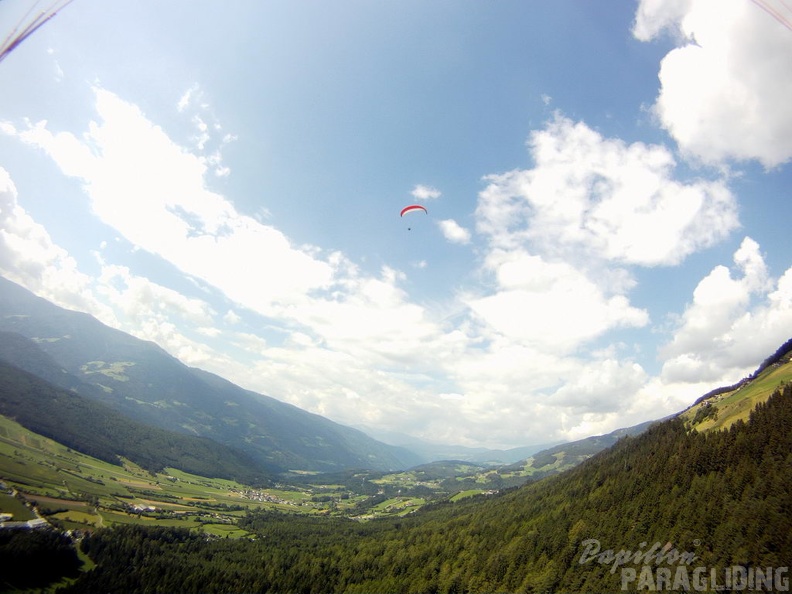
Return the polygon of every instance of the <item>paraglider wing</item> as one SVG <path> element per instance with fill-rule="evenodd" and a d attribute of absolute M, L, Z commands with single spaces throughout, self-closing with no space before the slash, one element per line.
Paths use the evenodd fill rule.
<path fill-rule="evenodd" d="M 50 3 L 48 7 L 42 9 L 36 12 L 39 2 L 36 0 L 27 12 L 8 35 L 0 43 L 0 62 L 19 45 L 37 30 L 56 15 L 60 10 L 72 2 L 74 0 L 58 0 Z"/>
<path fill-rule="evenodd" d="M 792 31 L 792 8 L 783 0 L 752 0 L 752 2 L 771 16 L 788 29 Z"/>
<path fill-rule="evenodd" d="M 400 215 L 402 217 L 406 214 L 411 212 L 422 211 L 428 215 L 427 209 L 421 205 L 415 204 L 411 205 L 405 207 L 401 210 Z"/>

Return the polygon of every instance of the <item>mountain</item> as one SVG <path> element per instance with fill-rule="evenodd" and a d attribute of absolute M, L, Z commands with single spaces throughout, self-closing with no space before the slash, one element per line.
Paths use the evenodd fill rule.
<path fill-rule="evenodd" d="M 420 457 L 422 464 L 450 460 L 454 460 L 470 462 L 475 464 L 490 465 L 512 464 L 525 460 L 535 453 L 558 444 L 560 442 L 530 445 L 506 449 L 495 449 L 446 444 L 440 444 L 413 437 L 402 433 L 370 428 L 363 426 L 357 427 L 375 439 L 396 446 L 406 448 Z"/>
<path fill-rule="evenodd" d="M 560 444 L 537 452 L 528 458 L 510 466 L 500 469 L 502 473 L 511 470 L 526 470 L 535 476 L 543 476 L 554 473 L 561 472 L 579 464 L 594 455 L 612 446 L 624 437 L 640 435 L 657 421 L 648 421 L 628 428 L 621 428 L 607 434 L 589 437 L 576 441 Z"/>
<path fill-rule="evenodd" d="M 648 429 L 655 421 L 648 421 L 631 427 L 621 428 L 607 434 L 589 437 L 571 442 L 532 445 L 502 450 L 438 444 L 429 442 L 395 432 L 386 432 L 360 427 L 372 436 L 390 444 L 405 447 L 423 459 L 423 465 L 430 466 L 434 463 L 448 462 L 452 465 L 462 462 L 480 466 L 480 470 L 472 473 L 462 469 L 456 480 L 471 480 L 482 481 L 474 477 L 487 469 L 496 471 L 501 480 L 505 480 L 507 485 L 521 484 L 528 480 L 534 480 L 568 470 L 599 452 L 612 446 L 620 439 L 627 436 L 636 436 Z M 420 465 L 409 470 L 421 470 Z"/>
<path fill-rule="evenodd" d="M 53 365 L 43 365 L 42 355 L 28 347 L 15 354 L 14 365 L 31 373 L 42 372 L 47 380 L 92 400 L 98 401 L 138 422 L 194 436 L 205 437 L 245 453 L 262 468 L 275 472 L 289 469 L 327 471 L 358 467 L 379 470 L 397 470 L 420 463 L 420 459 L 405 449 L 383 444 L 358 431 L 266 396 L 242 388 L 214 374 L 186 366 L 153 343 L 141 340 L 107 326 L 87 314 L 66 310 L 34 295 L 18 285 L 0 277 L 0 331 L 17 333 L 31 340 L 62 372 L 53 372 Z"/>
<path fill-rule="evenodd" d="M 792 381 L 792 365 L 790 361 L 792 350 L 792 338 L 786 342 L 761 364 L 754 373 L 733 385 L 719 388 L 711 391 L 700 398 L 691 406 L 680 414 L 688 428 L 702 432 L 727 429 L 738 421 L 747 419 L 756 405 L 765 402 L 780 385 Z"/>
<path fill-rule="evenodd" d="M 323 592 L 608 592 L 645 590 L 704 591 L 788 591 L 788 567 L 792 552 L 792 431 L 792 366 L 787 352 L 776 367 L 767 368 L 740 388 L 740 393 L 720 411 L 742 399 L 753 403 L 746 417 L 733 416 L 728 428 L 701 430 L 690 426 L 686 413 L 655 423 L 638 436 L 629 436 L 564 473 L 497 495 L 426 507 L 408 517 L 365 523 L 340 519 L 288 516 L 262 511 L 248 514 L 239 524 L 256 539 L 208 541 L 199 534 L 167 528 L 150 530 L 134 525 L 99 531 L 82 540 L 81 548 L 97 565 L 65 588 L 64 592 L 132 591 Z"/>
<path fill-rule="evenodd" d="M 145 425 L 127 418 L 107 406 L 64 389 L 0 360 L 0 415 L 11 418 L 26 428 L 75 450 L 113 464 L 120 465 L 122 456 L 151 472 L 158 472 L 168 467 L 208 477 L 233 479 L 250 484 L 261 484 L 269 480 L 251 458 L 244 454 L 205 438 L 181 434 Z M 23 337 L 0 333 L 4 349 L 13 344 L 24 349 L 28 340 Z"/>

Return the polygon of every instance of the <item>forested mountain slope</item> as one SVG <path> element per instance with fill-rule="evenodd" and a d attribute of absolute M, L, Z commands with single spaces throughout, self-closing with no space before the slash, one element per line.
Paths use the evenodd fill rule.
<path fill-rule="evenodd" d="M 153 531 L 133 527 L 98 532 L 84 541 L 83 548 L 99 565 L 81 576 L 67 592 L 123 591 L 238 592 L 265 591 L 290 592 L 620 592 L 623 569 L 642 572 L 641 562 L 625 561 L 620 568 L 612 557 L 585 558 L 586 545 L 596 540 L 602 550 L 644 552 L 662 547 L 671 556 L 648 561 L 651 580 L 661 568 L 673 575 L 681 566 L 690 580 L 695 567 L 706 567 L 708 590 L 723 584 L 725 567 L 770 569 L 771 580 L 780 577 L 772 569 L 786 567 L 792 557 L 792 423 L 792 386 L 786 384 L 767 401 L 758 404 L 747 420 L 738 420 L 726 431 L 690 432 L 680 417 L 656 424 L 639 437 L 629 437 L 565 473 L 516 489 L 496 498 L 430 508 L 401 520 L 358 524 L 350 521 L 285 517 L 275 514 L 250 514 L 242 523 L 260 536 L 256 541 L 207 542 L 200 536 L 168 529 Z"/>
<path fill-rule="evenodd" d="M 68 385 L 51 375 L 44 379 L 99 401 L 133 419 L 165 429 L 208 438 L 245 452 L 261 466 L 272 469 L 333 470 L 356 467 L 383 470 L 401 469 L 419 463 L 418 458 L 406 450 L 381 443 L 358 431 L 272 398 L 243 389 L 213 374 L 186 366 L 153 343 L 140 340 L 103 324 L 91 316 L 60 308 L 0 276 L 0 331 L 17 333 L 31 340 L 66 373 L 61 377 Z M 34 374 L 41 371 L 42 357 L 30 349 L 17 352 L 11 363 Z"/>
<path fill-rule="evenodd" d="M 131 420 L 102 404 L 56 386 L 0 360 L 0 414 L 15 420 L 25 427 L 75 450 L 113 464 L 120 464 L 123 456 L 151 472 L 157 472 L 169 467 L 204 476 L 233 479 L 250 484 L 261 484 L 271 479 L 264 470 L 246 455 L 205 438 L 181 434 L 150 426 Z"/>

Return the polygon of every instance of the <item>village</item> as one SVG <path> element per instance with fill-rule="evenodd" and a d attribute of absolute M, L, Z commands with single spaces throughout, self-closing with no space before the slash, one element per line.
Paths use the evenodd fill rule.
<path fill-rule="evenodd" d="M 301 505 L 295 501 L 276 496 L 265 490 L 259 489 L 245 489 L 243 490 L 231 490 L 231 495 L 256 502 L 264 502 L 296 506 Z"/>

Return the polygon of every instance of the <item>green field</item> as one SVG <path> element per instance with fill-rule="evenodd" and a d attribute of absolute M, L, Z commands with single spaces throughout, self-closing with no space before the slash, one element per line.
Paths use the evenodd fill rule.
<path fill-rule="evenodd" d="M 17 498 L 8 494 L 0 493 L 0 513 L 12 514 L 12 521 L 26 521 L 34 519 L 37 516 Z"/>
<path fill-rule="evenodd" d="M 419 508 L 427 500 L 414 497 L 398 497 L 384 503 L 370 496 L 352 492 L 343 484 L 324 484 L 280 485 L 270 488 L 255 488 L 229 480 L 203 477 L 172 469 L 153 474 L 128 461 L 115 465 L 89 457 L 30 431 L 10 419 L 0 416 L 0 480 L 23 497 L 29 506 L 35 505 L 43 517 L 60 528 L 86 530 L 118 524 L 133 524 L 186 527 L 203 531 L 214 536 L 237 538 L 248 536 L 236 527 L 237 520 L 249 510 L 270 509 L 288 513 L 361 516 L 360 510 L 370 506 L 372 516 L 402 515 Z M 14 513 L 14 520 L 34 519 L 35 515 L 19 498 L 0 494 L 0 512 Z M 409 484 L 406 477 L 385 479 L 395 486 L 400 478 Z M 303 477 L 309 481 L 313 475 Z"/>
<path fill-rule="evenodd" d="M 764 402 L 782 385 L 792 381 L 792 361 L 772 366 L 766 369 L 755 379 L 746 385 L 730 392 L 715 396 L 688 409 L 682 415 L 689 425 L 699 431 L 726 429 L 739 420 L 747 420 L 752 409 L 760 402 Z M 697 415 L 704 419 L 694 424 Z M 703 410 L 712 407 L 712 410 Z"/>
<path fill-rule="evenodd" d="M 555 453 L 550 463 L 535 469 L 533 457 L 523 464 L 500 469 L 488 468 L 453 462 L 435 464 L 390 474 L 360 472 L 320 482 L 316 473 L 293 474 L 296 485 L 281 484 L 267 488 L 255 488 L 228 480 L 197 476 L 174 469 L 154 474 L 128 461 L 115 465 L 86 456 L 28 430 L 10 419 L 0 416 L 0 480 L 6 487 L 0 494 L 0 512 L 12 514 L 15 521 L 35 519 L 34 505 L 43 517 L 60 528 L 86 530 L 119 524 L 134 524 L 187 527 L 219 537 L 242 538 L 249 535 L 235 525 L 248 510 L 267 509 L 307 515 L 338 515 L 366 519 L 410 514 L 431 501 L 445 500 L 456 501 L 483 493 L 491 494 L 504 487 L 574 465 L 580 460 L 567 460 L 564 451 Z M 792 381 L 792 362 L 768 367 L 752 382 L 734 391 L 715 396 L 681 414 L 689 426 L 701 431 L 726 428 L 739 419 L 746 419 L 754 405 L 765 400 L 783 383 Z M 369 488 L 356 492 L 364 482 Z"/>
<path fill-rule="evenodd" d="M 155 475 L 126 460 L 120 465 L 113 465 L 79 453 L 29 431 L 10 419 L 0 416 L 0 480 L 21 494 L 29 504 L 34 504 L 47 519 L 67 529 L 87 528 L 132 523 L 178 526 L 201 529 L 216 535 L 245 536 L 232 525 L 245 510 L 264 508 L 311 514 L 327 511 L 328 506 L 311 500 L 313 493 L 303 488 L 254 489 L 233 481 L 196 476 L 172 468 Z M 14 514 L 14 521 L 31 519 L 36 516 L 17 498 L 0 493 L 0 511 Z"/>

